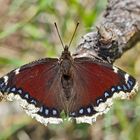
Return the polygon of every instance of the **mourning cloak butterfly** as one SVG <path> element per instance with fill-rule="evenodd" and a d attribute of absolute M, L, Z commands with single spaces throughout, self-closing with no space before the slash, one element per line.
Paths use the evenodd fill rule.
<path fill-rule="evenodd" d="M 28 114 L 40 122 L 46 125 L 49 123 L 59 123 L 63 121 L 61 117 L 61 111 L 65 112 L 65 114 L 69 116 L 69 119 L 75 118 L 78 123 L 82 122 L 91 123 L 95 121 L 97 116 L 107 112 L 110 108 L 113 103 L 113 99 L 118 98 L 124 99 L 128 99 L 134 94 L 137 89 L 137 84 L 134 78 L 123 71 L 110 64 L 103 61 L 95 58 L 91 58 L 83 57 L 77 58 L 71 55 L 68 49 L 70 47 L 65 46 L 61 56 L 59 59 L 53 58 L 47 58 L 43 59 L 24 65 L 19 68 L 12 71 L 0 79 L 0 86 L 1 96 L 11 101 L 15 99 L 19 101 L 20 105 L 24 108 L 27 113 Z"/>

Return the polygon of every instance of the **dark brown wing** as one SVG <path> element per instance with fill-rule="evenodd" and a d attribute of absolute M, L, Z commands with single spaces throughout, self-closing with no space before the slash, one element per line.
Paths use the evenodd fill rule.
<path fill-rule="evenodd" d="M 2 92 L 2 96 L 10 100 L 12 100 L 15 98 L 19 100 L 20 100 L 20 104 L 25 108 L 27 113 L 34 117 L 41 122 L 47 124 L 48 120 L 43 119 L 52 117 L 55 118 L 60 117 L 61 108 L 62 108 L 61 102 L 59 98 L 59 94 L 61 93 L 61 89 L 59 83 L 61 82 L 60 79 L 60 66 L 57 59 L 45 58 L 47 59 L 42 59 L 29 64 L 25 65 L 18 69 L 12 71 L 5 76 L 1 78 L 0 79 L 0 91 Z M 53 123 L 54 120 L 56 124 L 58 120 L 53 119 L 49 120 Z"/>
<path fill-rule="evenodd" d="M 73 68 L 74 70 L 74 81 L 73 94 L 75 94 L 75 98 L 73 100 L 69 111 L 71 116 L 76 117 L 88 116 L 92 116 L 90 120 L 89 118 L 89 122 L 95 117 L 96 119 L 97 114 L 101 114 L 106 112 L 109 109 L 113 102 L 112 99 L 115 98 L 120 98 L 124 99 L 128 98 L 133 94 L 130 92 L 134 92 L 134 89 L 136 89 L 136 82 L 134 78 L 123 71 L 109 64 L 104 63 L 86 58 L 79 58 L 74 60 Z M 86 121 L 85 117 L 83 120 L 79 120 L 86 122 Z M 79 121 L 78 118 L 77 121 Z"/>

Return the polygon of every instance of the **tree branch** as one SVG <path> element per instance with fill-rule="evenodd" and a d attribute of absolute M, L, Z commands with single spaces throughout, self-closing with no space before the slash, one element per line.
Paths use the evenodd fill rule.
<path fill-rule="evenodd" d="M 127 50 L 131 48 L 139 41 L 140 41 L 140 1 L 138 0 L 109 0 L 108 5 L 105 12 L 104 17 L 99 26 L 96 32 L 91 32 L 83 36 L 80 41 L 76 52 L 74 55 L 76 57 L 83 56 L 92 57 L 94 56 L 99 57 L 111 63 L 112 63 L 118 58 Z"/>

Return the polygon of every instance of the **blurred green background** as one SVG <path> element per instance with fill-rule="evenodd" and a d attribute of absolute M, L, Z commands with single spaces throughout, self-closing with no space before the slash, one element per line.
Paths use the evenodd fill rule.
<path fill-rule="evenodd" d="M 102 17 L 102 13 L 107 4 L 107 1 L 99 0 L 68 0 L 64 1 L 46 0 L 0 0 L 0 76 L 1 76 L 13 69 L 24 64 L 37 59 L 45 57 L 59 57 L 63 48 L 62 47 L 54 26 L 54 22 L 56 22 L 59 28 L 63 41 L 68 44 L 77 22 L 79 21 L 80 25 L 77 32 L 70 49 L 73 53 L 75 50 L 79 40 L 82 35 L 95 29 Z M 26 115 L 19 106 L 15 103 L 0 102 L 0 140 L 71 140 L 140 140 L 140 97 L 138 93 L 131 101 L 116 101 L 111 110 L 106 115 L 99 117 L 94 125 L 81 124 L 77 125 L 72 123 L 66 123 L 59 125 L 49 125 L 46 127 L 37 122 Z M 126 53 L 114 64 L 136 77 L 137 80 L 140 81 L 140 44 L 137 45 Z"/>

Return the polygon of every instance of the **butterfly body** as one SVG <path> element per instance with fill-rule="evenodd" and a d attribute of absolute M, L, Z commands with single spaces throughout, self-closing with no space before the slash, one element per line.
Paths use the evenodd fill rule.
<path fill-rule="evenodd" d="M 71 56 L 70 52 L 68 50 L 68 46 L 65 46 L 64 52 L 62 52 L 62 54 L 60 58 L 60 63 L 61 79 L 61 84 L 63 91 L 65 95 L 65 97 L 67 101 L 69 100 L 71 96 L 71 92 L 73 84 L 73 76 L 72 78 L 73 72 L 72 68 L 73 58 Z"/>

